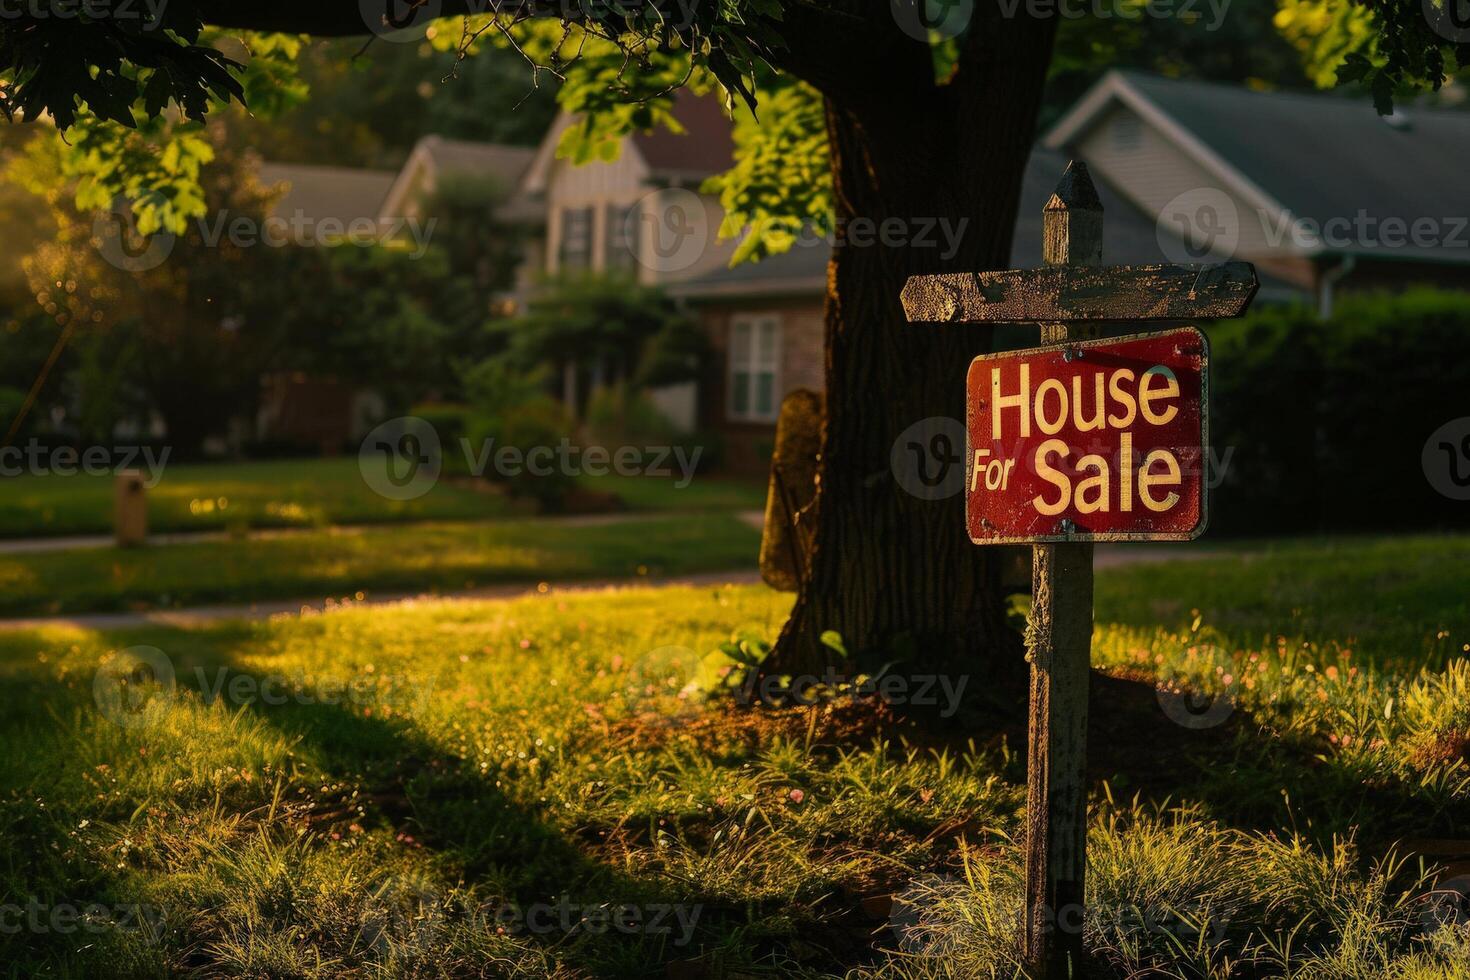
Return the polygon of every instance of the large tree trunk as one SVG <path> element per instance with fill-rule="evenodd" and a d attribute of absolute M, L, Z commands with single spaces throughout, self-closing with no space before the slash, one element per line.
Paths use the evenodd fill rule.
<path fill-rule="evenodd" d="M 864 87 L 848 94 L 824 84 L 839 235 L 829 266 L 826 306 L 826 422 L 816 504 L 803 518 L 813 523 L 814 545 L 794 608 L 768 668 L 778 672 L 808 672 L 827 666 L 833 655 L 817 638 L 827 629 L 839 632 L 849 652 L 890 653 L 909 648 L 927 670 L 951 666 L 1023 689 L 1025 670 L 1019 639 L 1005 624 L 998 552 L 970 544 L 963 528 L 964 493 L 929 501 L 909 492 L 913 473 L 896 473 L 890 461 L 896 439 L 913 423 L 938 417 L 964 420 L 965 373 L 973 356 L 993 349 L 990 327 L 907 324 L 899 292 L 910 274 L 1004 268 L 1008 260 L 1022 174 L 1029 156 L 1052 38 L 1052 24 L 998 17 L 977 25 L 953 79 L 917 97 L 909 86 Z M 958 253 L 944 257 L 943 236 L 935 247 L 858 244 L 845 240 L 855 221 L 882 226 L 884 219 L 899 219 L 912 234 L 933 218 L 966 223 Z M 953 445 L 956 468 L 965 448 Z"/>

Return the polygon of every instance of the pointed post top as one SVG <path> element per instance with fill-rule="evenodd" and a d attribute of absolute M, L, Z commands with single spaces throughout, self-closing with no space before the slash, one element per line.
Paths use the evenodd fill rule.
<path fill-rule="evenodd" d="M 1043 209 L 1043 260 L 1047 266 L 1096 266 L 1101 264 L 1103 237 L 1103 208 L 1085 164 L 1078 160 L 1072 160 L 1067 167 L 1054 193 Z M 1066 340 L 1071 333 L 1066 323 L 1051 323 L 1040 326 L 1042 343 L 1057 343 Z"/>
<path fill-rule="evenodd" d="M 1044 207 L 1044 212 L 1057 211 L 1085 211 L 1102 213 L 1103 207 L 1085 163 L 1074 158 L 1067 166 L 1053 194 Z"/>

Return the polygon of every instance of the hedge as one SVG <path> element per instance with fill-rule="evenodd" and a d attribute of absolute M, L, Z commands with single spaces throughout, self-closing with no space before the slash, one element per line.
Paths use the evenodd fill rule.
<path fill-rule="evenodd" d="M 1343 298 L 1325 323 L 1309 307 L 1266 307 L 1241 320 L 1211 325 L 1212 442 L 1218 459 L 1230 452 L 1222 483 L 1212 494 L 1212 530 L 1229 534 L 1468 527 L 1470 503 L 1448 499 L 1430 486 L 1421 456 L 1429 435 L 1448 421 L 1470 415 L 1470 360 L 1463 354 L 1470 339 L 1470 293 L 1417 290 L 1395 295 L 1374 294 Z"/>

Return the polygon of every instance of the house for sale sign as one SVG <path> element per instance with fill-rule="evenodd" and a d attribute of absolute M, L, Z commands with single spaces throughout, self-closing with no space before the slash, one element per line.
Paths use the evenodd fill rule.
<path fill-rule="evenodd" d="M 977 545 L 1067 541 L 1191 540 L 1204 532 L 1207 520 L 1204 462 L 1207 442 L 1208 342 L 1200 330 L 1191 327 L 1116 339 L 1071 343 L 977 357 L 968 372 L 967 520 L 970 536 Z"/>

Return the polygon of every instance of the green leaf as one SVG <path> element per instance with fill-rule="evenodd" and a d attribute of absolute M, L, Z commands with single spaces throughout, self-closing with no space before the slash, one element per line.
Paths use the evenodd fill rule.
<path fill-rule="evenodd" d="M 834 651 L 844 658 L 849 658 L 850 655 L 844 645 L 842 636 L 839 632 L 832 630 L 826 630 L 821 633 L 819 638 L 821 643 Z"/>

